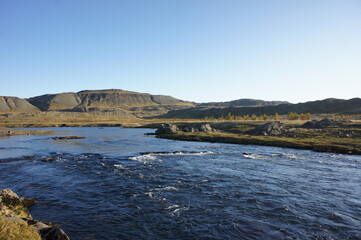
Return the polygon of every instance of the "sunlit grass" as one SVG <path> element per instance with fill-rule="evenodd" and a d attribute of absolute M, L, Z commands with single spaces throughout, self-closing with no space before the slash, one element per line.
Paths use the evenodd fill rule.
<path fill-rule="evenodd" d="M 40 240 L 41 238 L 38 232 L 32 226 L 28 226 L 28 224 L 22 220 L 16 221 L 7 220 L 3 217 L 0 216 L 0 240 Z"/>

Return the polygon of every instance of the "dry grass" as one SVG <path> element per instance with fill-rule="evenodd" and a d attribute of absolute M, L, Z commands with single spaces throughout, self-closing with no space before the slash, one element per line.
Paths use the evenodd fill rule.
<path fill-rule="evenodd" d="M 17 221 L 13 221 L 5 219 L 4 217 L 0 217 L 0 240 L 40 240 L 41 238 L 39 234 L 32 226 L 28 226 L 28 224 L 22 220 Z"/>

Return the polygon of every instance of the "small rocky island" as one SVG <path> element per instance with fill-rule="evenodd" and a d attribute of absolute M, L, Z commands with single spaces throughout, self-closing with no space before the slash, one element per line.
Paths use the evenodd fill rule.
<path fill-rule="evenodd" d="M 29 211 L 28 208 L 32 206 L 38 202 L 34 199 L 20 197 L 10 189 L 5 189 L 0 192 L 0 239 L 11 239 L 15 240 L 19 239 L 36 240 L 69 240 L 69 238 L 59 226 L 53 223 L 45 222 L 34 220 Z"/>

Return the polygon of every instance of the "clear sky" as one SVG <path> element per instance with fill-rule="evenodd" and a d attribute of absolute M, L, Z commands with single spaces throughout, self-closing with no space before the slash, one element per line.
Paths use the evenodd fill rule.
<path fill-rule="evenodd" d="M 156 94 L 170 95 L 180 99 L 200 102 L 232 100 L 242 98 L 252 98 L 270 100 L 284 100 L 296 103 L 333 97 L 347 99 L 361 96 L 361 0 L 355 0 L 169 0 L 0 0 L 0 96 L 29 97 L 49 93 L 72 92 L 88 89 L 119 89 Z"/>

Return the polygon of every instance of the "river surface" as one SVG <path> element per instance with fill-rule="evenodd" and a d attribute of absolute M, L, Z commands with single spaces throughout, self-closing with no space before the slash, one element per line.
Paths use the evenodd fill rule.
<path fill-rule="evenodd" d="M 44 136 L 14 136 L 0 139 L 0 189 L 10 188 L 20 196 L 38 199 L 38 204 L 29 209 L 35 219 L 58 223 L 71 239 L 265 239 L 361 239 L 361 156 L 354 156 L 261 146 L 173 141 L 143 135 L 154 130 L 147 129 L 97 128 L 61 128 L 62 132 Z M 71 140 L 52 140 L 50 136 L 67 136 L 72 135 L 85 136 L 85 139 Z M 52 157 L 54 162 L 43 162 L 46 157 Z"/>

